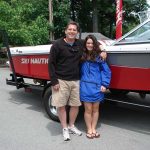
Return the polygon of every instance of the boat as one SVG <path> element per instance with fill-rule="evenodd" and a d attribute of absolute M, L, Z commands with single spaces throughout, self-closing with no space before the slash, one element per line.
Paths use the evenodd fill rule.
<path fill-rule="evenodd" d="M 110 87 L 111 90 L 118 93 L 125 93 L 129 91 L 139 92 L 142 96 L 145 93 L 150 93 L 150 85 L 149 81 L 150 75 L 150 18 L 132 30 L 128 33 L 126 34 L 115 42 L 108 46 L 106 44 L 103 48 L 107 50 L 108 56 L 108 62 L 110 66 L 112 73 L 112 77 Z"/>
<path fill-rule="evenodd" d="M 103 43 L 103 47 L 107 52 L 108 56 L 107 60 L 112 72 L 112 76 L 111 83 L 109 88 L 111 92 L 115 94 L 119 93 L 125 94 L 131 91 L 140 93 L 144 97 L 148 93 L 150 93 L 150 81 L 149 83 L 150 75 L 150 20 L 147 20 L 126 34 L 121 38 L 117 40 L 109 45 L 104 45 Z M 11 72 L 12 79 L 6 81 L 7 84 L 11 85 L 15 85 L 18 89 L 22 87 L 26 89 L 32 86 L 24 82 L 24 78 L 29 78 L 34 80 L 34 83 L 39 83 L 38 86 L 42 87 L 43 93 L 44 105 L 48 114 L 51 119 L 58 121 L 57 113 L 55 108 L 51 106 L 51 87 L 50 78 L 48 72 L 48 58 L 52 44 L 47 45 L 30 46 L 20 47 L 16 47 L 8 48 L 8 54 L 10 61 L 10 66 L 12 73 Z"/>
<path fill-rule="evenodd" d="M 48 72 L 48 56 L 50 52 L 51 45 L 37 45 L 39 46 L 34 46 L 18 47 L 10 48 L 11 53 L 11 57 L 12 57 L 16 75 L 20 77 L 24 77 L 28 78 L 44 80 L 50 80 Z"/>

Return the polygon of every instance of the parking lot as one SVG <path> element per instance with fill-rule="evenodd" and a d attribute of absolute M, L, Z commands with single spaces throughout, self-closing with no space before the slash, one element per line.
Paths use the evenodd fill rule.
<path fill-rule="evenodd" d="M 23 88 L 18 90 L 12 86 L 6 85 L 5 79 L 9 77 L 9 73 L 10 73 L 8 68 L 0 68 L 0 150 L 54 150 L 63 150 L 61 149 L 70 150 L 93 150 L 128 150 L 146 150 L 150 149 L 150 109 L 147 108 L 131 107 L 119 104 L 120 105 L 114 105 L 107 102 L 103 104 L 100 110 L 100 119 L 98 125 L 98 130 L 101 134 L 101 137 L 97 139 L 87 139 L 85 135 L 85 127 L 83 115 L 83 111 L 81 110 L 77 119 L 76 124 L 77 127 L 82 130 L 83 134 L 81 137 L 71 135 L 71 141 L 67 142 L 64 142 L 61 133 L 61 129 L 60 124 L 49 119 L 46 113 L 42 104 L 41 91 L 33 91 L 30 93 L 26 93 Z M 146 95 L 146 101 L 150 100 L 150 95 Z M 131 97 L 136 99 L 138 97 L 132 93 Z"/>

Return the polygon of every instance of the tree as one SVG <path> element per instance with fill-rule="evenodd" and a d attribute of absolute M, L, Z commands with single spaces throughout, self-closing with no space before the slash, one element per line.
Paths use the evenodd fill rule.
<path fill-rule="evenodd" d="M 53 0 L 53 10 L 54 24 L 53 22 L 54 26 L 54 37 L 56 38 L 60 38 L 64 33 L 64 29 L 68 21 L 71 20 L 70 17 L 70 1 L 68 0 L 62 0 L 64 1 L 58 0 Z"/>
<path fill-rule="evenodd" d="M 49 24 L 49 17 L 48 0 L 0 0 L 0 29 L 4 29 L 7 31 L 10 38 L 9 41 L 11 45 L 30 45 L 45 44 L 49 42 L 49 32 L 54 31 L 55 40 L 56 39 L 64 35 L 64 29 L 66 25 L 69 20 L 74 20 L 78 22 L 83 32 L 100 32 L 105 35 L 111 38 L 115 37 L 115 17 L 116 7 L 115 0 L 57 0 L 53 0 L 53 24 Z M 124 9 L 123 18 L 123 33 L 125 33 L 139 23 L 139 19 L 133 15 L 133 12 L 138 12 L 147 9 L 147 5 L 146 0 L 123 0 L 123 11 Z"/>
<path fill-rule="evenodd" d="M 45 12 L 45 10 L 43 13 L 43 9 L 38 8 L 42 5 L 37 4 L 36 6 L 38 7 L 35 7 L 35 3 L 34 0 L 31 4 L 31 1 L 26 0 L 13 0 L 8 2 L 4 1 L 2 1 L 1 0 L 0 5 L 2 12 L 0 15 L 0 27 L 1 29 L 5 29 L 7 31 L 10 38 L 9 42 L 10 42 L 11 45 L 34 45 L 47 43 L 49 39 L 48 30 L 49 30 L 49 26 L 47 18 L 48 14 L 46 17 Z M 43 1 L 39 0 L 37 1 L 41 2 Z"/>
<path fill-rule="evenodd" d="M 93 21 L 93 32 L 98 32 L 98 11 L 97 2 L 99 1 L 95 0 L 92 0 L 92 5 L 93 3 L 92 7 L 93 5 L 93 17 L 92 15 Z"/>
<path fill-rule="evenodd" d="M 133 12 L 137 13 L 141 11 L 146 11 L 148 9 L 148 5 L 146 0 L 136 0 L 132 1 L 132 0 L 127 1 L 128 0 L 124 1 L 123 6 L 124 4 L 123 10 L 124 8 L 123 19 L 123 33 L 125 33 L 132 29 L 134 27 L 138 24 L 140 23 L 139 17 L 138 16 L 134 16 L 133 13 Z"/>
<path fill-rule="evenodd" d="M 76 0 L 74 8 L 76 13 L 75 15 L 76 17 L 76 21 L 78 21 L 82 30 L 82 32 L 93 32 L 94 30 L 92 27 L 94 22 L 95 25 L 96 23 L 98 27 L 98 32 L 100 32 L 105 35 L 111 38 L 114 38 L 115 36 L 115 21 L 116 9 L 116 5 L 115 0 L 91 0 Z M 147 6 L 146 0 L 133 0 L 135 1 L 129 0 L 123 0 L 123 12 L 124 10 L 123 17 L 123 33 L 125 33 L 129 31 L 132 28 L 139 23 L 139 22 L 138 18 L 132 15 L 132 12 L 138 12 L 143 10 L 147 10 L 148 4 Z M 96 22 L 93 18 L 94 9 L 97 9 L 97 14 L 95 14 L 95 16 L 97 15 L 98 17 L 98 25 Z M 91 3 L 94 2 L 94 5 Z M 96 28 L 97 28 L 97 27 L 93 27 Z"/>

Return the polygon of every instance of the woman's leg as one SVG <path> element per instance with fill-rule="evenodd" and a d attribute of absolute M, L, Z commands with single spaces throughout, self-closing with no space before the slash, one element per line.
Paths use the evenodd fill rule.
<path fill-rule="evenodd" d="M 84 117 L 87 129 L 87 133 L 92 134 L 92 103 L 84 102 L 84 109 L 85 107 Z"/>
<path fill-rule="evenodd" d="M 92 133 L 96 133 L 96 128 L 99 116 L 99 102 L 95 102 L 97 103 L 93 103 L 92 108 Z"/>

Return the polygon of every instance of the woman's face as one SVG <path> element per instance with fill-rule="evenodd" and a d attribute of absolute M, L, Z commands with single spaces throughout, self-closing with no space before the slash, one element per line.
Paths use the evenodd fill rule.
<path fill-rule="evenodd" d="M 93 40 L 92 39 L 88 39 L 86 42 L 86 47 L 88 51 L 92 51 L 94 46 L 93 45 Z"/>

